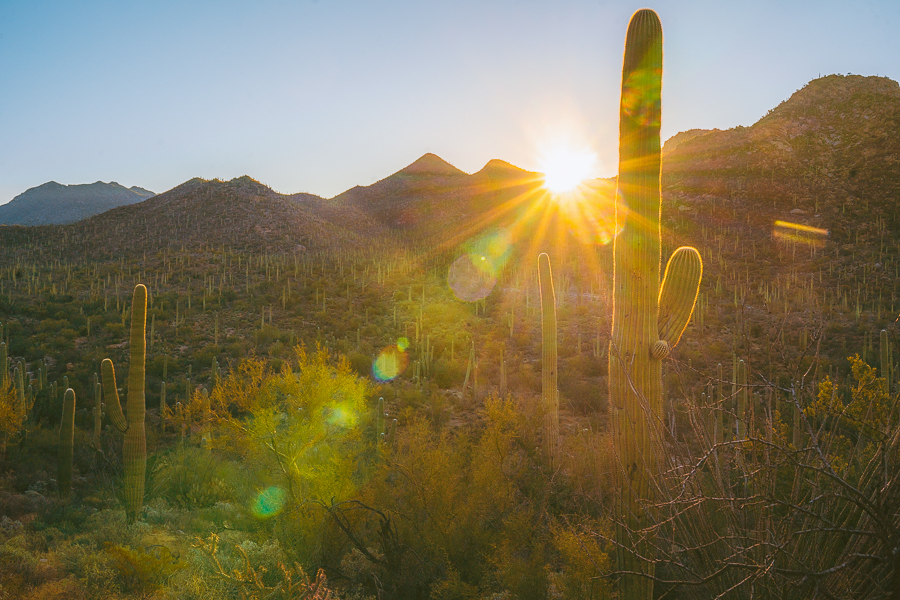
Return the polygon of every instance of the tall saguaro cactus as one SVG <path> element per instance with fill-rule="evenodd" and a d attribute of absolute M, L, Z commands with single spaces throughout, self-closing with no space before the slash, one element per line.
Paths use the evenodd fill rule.
<path fill-rule="evenodd" d="M 549 257 L 545 252 L 538 256 L 542 322 L 542 390 L 543 408 L 545 412 L 545 425 L 544 430 L 547 455 L 550 465 L 554 468 L 557 460 L 559 428 L 558 378 L 558 362 L 556 300 Z"/>
<path fill-rule="evenodd" d="M 58 439 L 58 471 L 57 478 L 59 497 L 63 502 L 69 500 L 71 493 L 73 466 L 74 422 L 76 400 L 74 391 L 70 388 L 65 391 L 63 403 L 62 416 Z"/>
<path fill-rule="evenodd" d="M 700 255 L 694 248 L 680 247 L 669 260 L 660 289 L 661 254 L 660 245 L 660 131 L 662 56 L 662 27 L 654 11 L 642 8 L 631 17 L 626 37 L 622 81 L 618 190 L 616 200 L 617 235 L 614 248 L 614 274 L 613 317 L 609 357 L 609 393 L 613 435 L 619 465 L 617 487 L 620 491 L 617 566 L 619 571 L 640 573 L 644 576 L 624 575 L 618 580 L 622 599 L 653 598 L 652 534 L 654 518 L 649 506 L 658 498 L 655 476 L 658 471 L 659 437 L 664 434 L 661 363 L 680 338 L 689 321 L 697 297 L 702 270 Z"/>
<path fill-rule="evenodd" d="M 127 420 L 122 411 L 117 389 L 114 366 L 110 359 L 104 359 L 101 364 L 103 392 L 110 417 L 114 426 L 125 434 L 123 446 L 124 478 L 124 491 L 127 520 L 132 523 L 139 513 L 143 502 L 146 465 L 145 400 L 146 323 L 147 301 L 147 288 L 142 284 L 138 284 L 134 291 L 131 316 L 130 355 L 127 400 Z"/>

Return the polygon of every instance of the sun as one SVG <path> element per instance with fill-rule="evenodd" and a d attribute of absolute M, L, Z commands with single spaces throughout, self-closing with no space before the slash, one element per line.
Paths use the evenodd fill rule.
<path fill-rule="evenodd" d="M 586 148 L 580 149 L 562 145 L 558 145 L 549 149 L 543 155 L 540 162 L 540 168 L 544 175 L 544 186 L 552 193 L 564 193 L 574 190 L 581 182 L 590 177 L 596 165 L 597 159 L 597 154 Z"/>

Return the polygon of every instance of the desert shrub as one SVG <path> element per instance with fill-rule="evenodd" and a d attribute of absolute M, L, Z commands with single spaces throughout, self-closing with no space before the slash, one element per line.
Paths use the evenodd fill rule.
<path fill-rule="evenodd" d="M 63 570 L 76 578 L 85 596 L 89 598 L 98 600 L 117 596 L 121 589 L 117 573 L 112 566 L 108 553 L 97 550 L 92 542 L 81 535 L 81 539 L 61 543 L 54 548 L 54 552 Z"/>
<path fill-rule="evenodd" d="M 185 567 L 185 563 L 172 555 L 171 551 L 165 546 L 157 545 L 150 548 L 136 548 L 114 544 L 108 544 L 105 549 L 111 565 L 124 591 L 144 597 L 158 590 L 176 573 Z"/>
<path fill-rule="evenodd" d="M 432 585 L 429 598 L 432 600 L 475 600 L 481 597 L 478 587 L 461 580 L 458 572 L 451 568 L 444 577 Z"/>
<path fill-rule="evenodd" d="M 277 549 L 268 544 L 261 548 L 250 542 L 234 546 L 234 552 L 229 557 L 219 550 L 220 539 L 214 533 L 207 538 L 198 540 L 194 546 L 205 559 L 207 573 L 241 592 L 241 597 L 247 600 L 328 600 L 333 597 L 323 570 L 319 570 L 315 578 L 310 578 L 300 564 L 295 563 L 291 564 L 280 560 L 273 566 Z M 260 557 L 261 551 L 267 564 L 256 563 Z"/>
<path fill-rule="evenodd" d="M 542 600 L 547 597 L 548 579 L 548 552 L 546 536 L 541 535 L 539 519 L 525 507 L 509 515 L 504 521 L 492 549 L 489 560 L 493 568 L 493 575 L 502 590 L 511 592 L 514 597 L 524 600 Z"/>
<path fill-rule="evenodd" d="M 363 438 L 363 432 L 370 420 L 373 407 L 367 403 L 371 392 L 370 384 L 356 376 L 346 358 L 330 357 L 324 349 L 309 353 L 297 346 L 292 364 L 285 363 L 280 373 L 274 373 L 259 361 L 244 361 L 214 390 L 212 399 L 219 416 L 221 439 L 216 442 L 241 457 L 244 467 L 241 477 L 251 489 L 245 503 L 261 524 L 267 521 L 292 560 L 313 561 L 328 551 L 328 543 L 320 538 L 328 513 L 322 507 L 351 496 L 360 484 L 367 461 L 362 458 L 371 448 L 375 439 Z"/>
<path fill-rule="evenodd" d="M 4 384 L 0 389 L 0 458 L 5 456 L 8 444 L 16 440 L 24 425 L 27 414 L 27 407 L 21 405 L 18 401 L 15 388 L 12 381 L 12 377 L 8 375 Z"/>
<path fill-rule="evenodd" d="M 188 509 L 211 507 L 217 503 L 229 500 L 233 497 L 233 487 L 231 483 L 240 480 L 234 467 L 211 450 L 179 444 L 175 449 L 159 457 L 150 477 L 151 481 L 148 487 L 148 500 L 156 497 L 163 498 L 170 504 Z"/>
<path fill-rule="evenodd" d="M 42 581 L 38 559 L 27 551 L 23 533 L 4 542 L 0 547 L 0 598 L 18 598 L 23 596 L 26 590 Z"/>
<path fill-rule="evenodd" d="M 607 524 L 594 520 L 589 520 L 577 525 L 559 524 L 553 528 L 553 545 L 561 560 L 561 570 L 550 577 L 551 582 L 558 587 L 563 597 L 573 600 L 598 600 L 612 597 L 612 582 L 602 576 L 611 571 L 610 544 L 603 544 L 600 534 L 609 539 L 611 532 Z"/>
<path fill-rule="evenodd" d="M 465 376 L 465 364 L 457 361 L 453 363 L 442 359 L 439 359 L 434 361 L 433 370 L 433 378 L 435 382 L 440 388 L 447 389 L 454 388 L 461 385 Z"/>
<path fill-rule="evenodd" d="M 351 352 L 348 357 L 349 362 L 352 369 L 358 376 L 367 378 L 371 376 L 372 370 L 372 359 L 370 356 L 357 352 Z"/>

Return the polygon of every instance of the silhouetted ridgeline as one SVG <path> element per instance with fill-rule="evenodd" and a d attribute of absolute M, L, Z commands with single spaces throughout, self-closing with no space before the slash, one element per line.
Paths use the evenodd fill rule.
<path fill-rule="evenodd" d="M 99 181 L 92 184 L 64 185 L 52 181 L 30 189 L 15 197 L 7 204 L 0 206 L 0 224 L 13 225 L 43 225 L 72 223 L 117 207 L 141 202 L 155 194 L 137 186 L 126 188 L 115 182 L 105 183 Z"/>

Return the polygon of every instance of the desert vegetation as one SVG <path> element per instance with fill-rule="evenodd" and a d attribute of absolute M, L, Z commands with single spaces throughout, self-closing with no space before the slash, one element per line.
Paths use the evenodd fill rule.
<path fill-rule="evenodd" d="M 707 152 L 713 134 L 683 137 L 668 155 L 659 148 L 659 68 L 647 68 L 646 55 L 662 50 L 656 14 L 640 11 L 630 30 L 623 81 L 623 161 L 617 185 L 597 181 L 589 191 L 586 224 L 521 178 L 506 187 L 488 177 L 465 201 L 466 212 L 483 200 L 492 209 L 466 222 L 467 212 L 435 222 L 422 218 L 458 192 L 430 188 L 413 172 L 379 185 L 404 201 L 363 215 L 355 205 L 303 206 L 251 180 L 189 182 L 152 200 L 63 227 L 0 227 L 0 598 L 197 598 L 573 599 L 632 598 L 900 598 L 900 430 L 896 314 L 900 245 L 890 204 L 867 182 L 864 201 L 791 192 L 818 177 L 815 136 L 796 137 L 804 167 L 786 160 L 736 171 L 726 161 L 743 159 L 743 136 L 731 154 Z M 439 198 L 416 214 L 415 197 L 433 193 Z M 841 182 L 878 170 L 873 158 Z M 346 219 L 308 218 L 315 208 L 345 215 Z M 763 118 L 765 128 L 794 108 L 790 104 Z M 656 78 L 628 74 L 646 67 Z M 696 149 L 693 173 L 685 155 Z"/>

